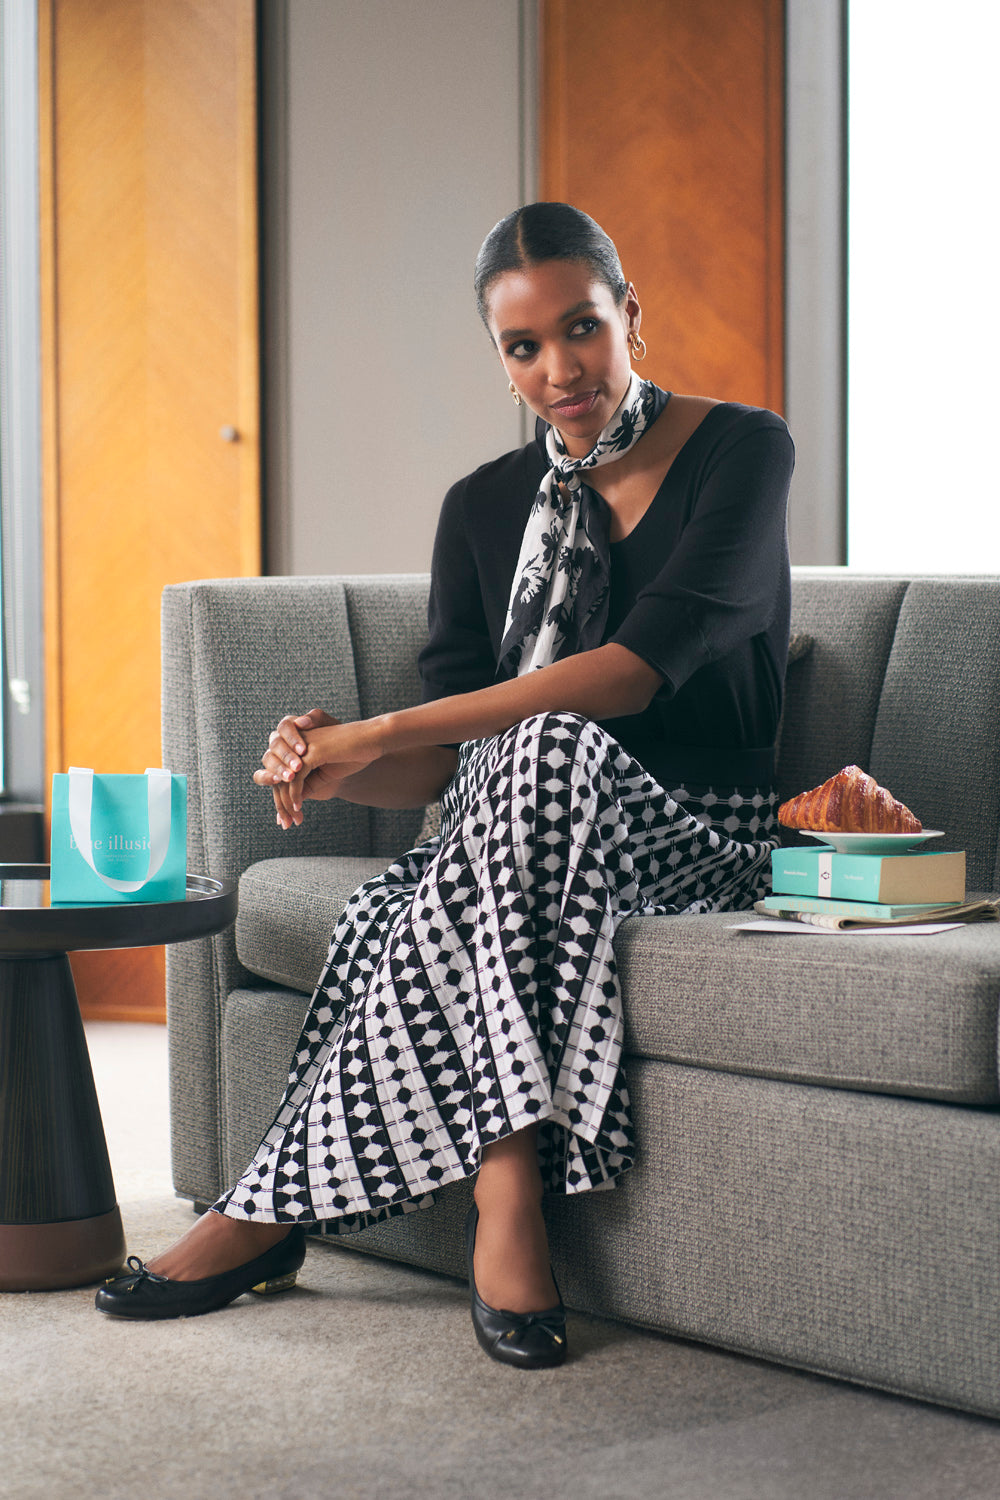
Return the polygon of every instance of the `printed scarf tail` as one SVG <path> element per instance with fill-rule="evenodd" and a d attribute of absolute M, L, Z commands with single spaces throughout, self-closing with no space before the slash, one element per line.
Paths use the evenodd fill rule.
<path fill-rule="evenodd" d="M 619 459 L 635 445 L 661 413 L 670 396 L 633 373 L 623 401 L 589 453 L 578 460 L 568 455 L 556 429 L 549 427 L 545 443 L 551 466 L 544 477 L 526 525 L 508 606 L 497 674 L 499 681 L 533 671 L 565 656 L 596 647 L 602 641 L 607 618 L 610 572 L 610 513 L 604 500 L 585 484 L 588 471 Z"/>

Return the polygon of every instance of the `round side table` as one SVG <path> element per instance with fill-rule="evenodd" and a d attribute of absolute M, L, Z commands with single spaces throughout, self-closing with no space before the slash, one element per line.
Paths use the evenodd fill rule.
<path fill-rule="evenodd" d="M 238 896 L 233 884 L 189 873 L 185 901 L 106 905 L 48 905 L 48 866 L 0 864 L 0 1291 L 56 1289 L 94 1283 L 114 1274 L 123 1262 L 126 1248 L 89 1056 L 67 952 L 80 950 L 152 946 L 205 937 L 223 930 L 235 920 Z"/>

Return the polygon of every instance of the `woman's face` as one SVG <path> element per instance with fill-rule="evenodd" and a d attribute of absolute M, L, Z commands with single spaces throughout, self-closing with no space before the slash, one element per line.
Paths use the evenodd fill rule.
<path fill-rule="evenodd" d="M 489 325 L 507 376 L 530 409 L 560 432 L 572 457 L 587 454 L 625 396 L 631 374 L 627 335 L 638 331 L 642 312 L 630 283 L 624 303 L 618 307 L 608 286 L 583 261 L 555 260 L 499 275 L 488 290 Z"/>

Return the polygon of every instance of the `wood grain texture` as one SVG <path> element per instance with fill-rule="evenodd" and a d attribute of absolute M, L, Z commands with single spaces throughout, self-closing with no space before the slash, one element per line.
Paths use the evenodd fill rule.
<path fill-rule="evenodd" d="M 160 763 L 160 598 L 164 585 L 193 578 L 255 574 L 260 570 L 259 389 L 256 131 L 256 20 L 254 0 L 41 0 L 44 397 L 48 773 L 77 763 L 108 771 L 138 771 Z M 135 950 L 130 956 L 98 954 L 73 959 L 84 1014 L 163 1014 L 163 951 Z M 223 428 L 236 429 L 237 441 L 224 441 Z"/>
<path fill-rule="evenodd" d="M 781 409 L 783 405 L 783 0 L 622 0 L 611 12 L 598 0 L 544 0 L 542 18 L 541 197 L 573 203 L 596 218 L 616 242 L 627 278 L 635 283 L 643 310 L 642 332 L 650 352 L 641 372 L 665 387 Z"/>

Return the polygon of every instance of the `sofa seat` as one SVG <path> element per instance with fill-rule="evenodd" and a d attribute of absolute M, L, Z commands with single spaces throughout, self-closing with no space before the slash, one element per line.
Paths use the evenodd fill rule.
<path fill-rule="evenodd" d="M 356 856 L 291 858 L 261 861 L 244 872 L 239 881 L 239 914 L 236 927 L 237 958 L 251 974 L 308 995 L 312 994 L 328 951 L 332 932 L 350 896 L 364 881 L 386 869 L 390 861 L 383 857 Z"/>
<path fill-rule="evenodd" d="M 925 937 L 774 936 L 733 930 L 746 915 L 730 913 L 707 916 L 642 916 L 623 922 L 616 944 L 624 998 L 627 1055 L 754 1076 L 982 1106 L 998 1103 L 997 1040 L 1000 968 L 994 935 L 988 926 Z M 354 856 L 271 859 L 251 866 L 241 877 L 236 938 L 238 958 L 252 975 L 304 994 L 312 994 L 336 922 L 354 888 L 386 867 L 386 859 Z"/>

